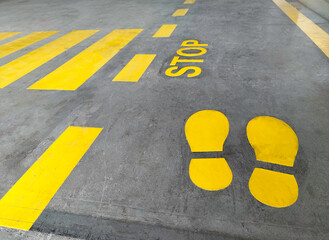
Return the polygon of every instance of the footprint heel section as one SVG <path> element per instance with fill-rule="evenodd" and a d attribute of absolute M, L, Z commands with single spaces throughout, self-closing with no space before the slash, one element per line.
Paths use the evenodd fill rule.
<path fill-rule="evenodd" d="M 248 123 L 247 130 L 247 136 L 249 141 L 255 152 L 256 160 L 281 165 L 291 167 L 293 167 L 298 150 L 298 139 L 292 128 L 287 124 L 281 120 L 273 117 L 265 116 L 261 116 L 253 119 Z M 298 185 L 295 176 L 290 174 L 259 168 L 255 168 L 249 181 L 249 188 L 252 195 L 259 201 L 271 207 L 281 208 L 290 206 L 296 202 L 298 198 Z"/>
<path fill-rule="evenodd" d="M 185 127 L 185 131 L 186 137 L 192 152 L 208 152 L 223 151 L 223 146 L 229 132 L 229 122 L 225 115 L 218 111 L 212 110 L 203 110 L 192 115 L 187 121 Z M 233 176 L 230 168 L 225 159 L 226 158 L 199 158 L 197 159 L 191 159 L 189 167 L 189 173 L 191 181 L 197 186 L 202 189 L 210 191 L 217 191 L 228 187 L 232 181 Z"/>

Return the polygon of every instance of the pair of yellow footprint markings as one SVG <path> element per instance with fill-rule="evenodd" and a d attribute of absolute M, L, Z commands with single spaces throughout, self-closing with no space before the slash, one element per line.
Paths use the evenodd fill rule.
<path fill-rule="evenodd" d="M 255 152 L 257 160 L 270 163 L 293 167 L 298 148 L 298 139 L 295 133 L 290 126 L 281 120 L 273 117 L 265 116 L 260 116 L 251 120 L 247 126 L 247 136 L 249 141 Z M 223 151 L 223 146 L 229 132 L 229 122 L 225 115 L 220 112 L 212 110 L 205 110 L 193 114 L 187 121 L 185 127 L 185 133 L 192 152 L 208 152 Z M 269 206 L 278 208 L 287 207 L 295 203 L 298 197 L 298 186 L 295 177 L 290 174 L 259 168 L 255 167 L 249 181 L 249 188 L 252 195 L 259 201 Z M 232 172 L 225 158 L 193 158 L 190 163 L 189 170 L 190 177 L 193 183 L 200 188 L 210 191 L 215 191 L 223 189 L 227 187 L 231 184 L 233 177 Z"/>

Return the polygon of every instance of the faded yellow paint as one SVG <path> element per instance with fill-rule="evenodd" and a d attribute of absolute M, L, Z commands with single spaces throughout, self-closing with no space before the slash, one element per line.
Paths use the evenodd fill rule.
<path fill-rule="evenodd" d="M 184 4 L 194 4 L 196 0 L 185 0 Z"/>
<path fill-rule="evenodd" d="M 22 49 L 37 42 L 46 38 L 58 32 L 56 31 L 47 31 L 45 32 L 35 32 L 28 35 L 15 40 L 8 43 L 0 46 L 0 58 L 1 58 L 13 53 Z"/>
<path fill-rule="evenodd" d="M 287 207 L 295 203 L 298 197 L 298 186 L 295 178 L 293 175 L 259 168 L 255 168 L 250 179 L 249 184 L 249 188 L 252 195 L 259 201 L 269 206 L 279 208 Z"/>
<path fill-rule="evenodd" d="M 99 30 L 82 30 L 80 31 L 74 31 L 63 36 L 58 39 L 43 46 L 7 64 L 0 67 L 0 88 L 3 88 L 10 84 L 14 82 L 28 73 L 34 70 L 58 55 L 89 37 Z"/>
<path fill-rule="evenodd" d="M 19 34 L 21 32 L 0 32 L 0 41 L 6 39 L 15 35 Z"/>
<path fill-rule="evenodd" d="M 155 38 L 161 38 L 170 37 L 173 32 L 177 26 L 177 24 L 172 24 L 174 25 L 162 25 L 158 30 L 153 36 Z"/>
<path fill-rule="evenodd" d="M 70 126 L 59 137 L 26 172 L 0 201 L 0 226 L 25 230 L 29 230 L 33 224 L 53 197 L 60 187 L 100 133 L 103 128 L 95 128 Z"/>
<path fill-rule="evenodd" d="M 175 56 L 171 62 L 170 65 L 175 65 L 179 62 L 202 62 L 205 60 L 201 59 L 182 59 L 178 57 L 180 56 Z"/>
<path fill-rule="evenodd" d="M 324 52 L 327 57 L 329 57 L 329 34 L 322 29 L 299 11 L 285 0 L 273 0 L 274 3 L 293 21 L 311 40 Z"/>
<path fill-rule="evenodd" d="M 260 116 L 253 119 L 248 123 L 247 128 L 247 133 L 248 139 L 252 147 L 254 148 L 257 160 L 291 167 L 294 165 L 294 161 L 298 150 L 298 139 L 295 133 L 288 124 L 276 118 L 267 116 Z"/>
<path fill-rule="evenodd" d="M 75 90 L 79 87 L 113 57 L 125 46 L 140 33 L 144 29 L 119 29 L 112 32 L 83 51 L 61 66 L 28 88 L 30 89 L 53 90 Z"/>
<path fill-rule="evenodd" d="M 229 124 L 228 120 L 225 115 L 218 111 L 212 110 L 204 110 L 193 114 L 187 121 L 185 127 L 185 132 L 187 140 L 189 143 L 192 152 L 202 152 L 223 151 L 223 146 L 229 132 Z"/>
<path fill-rule="evenodd" d="M 185 16 L 189 9 L 178 9 L 171 15 L 174 16 Z"/>
<path fill-rule="evenodd" d="M 154 59 L 156 55 L 154 54 L 136 54 L 131 60 L 120 72 L 112 81 L 129 82 L 138 82 L 140 78 Z"/>
<path fill-rule="evenodd" d="M 189 168 L 189 172 L 190 178 L 195 185 L 202 189 L 210 191 L 215 191 L 223 189 L 229 186 L 232 181 L 233 176 L 231 170 L 229 166 L 224 158 L 203 158 L 199 159 L 192 159 Z"/>

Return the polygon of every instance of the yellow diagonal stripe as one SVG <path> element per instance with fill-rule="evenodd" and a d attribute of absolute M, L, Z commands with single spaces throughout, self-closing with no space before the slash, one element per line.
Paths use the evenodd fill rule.
<path fill-rule="evenodd" d="M 196 0 L 185 0 L 184 4 L 194 4 Z"/>
<path fill-rule="evenodd" d="M 323 30 L 300 12 L 290 4 L 284 0 L 273 0 L 274 3 L 293 21 L 311 40 L 324 52 L 327 57 L 329 57 L 329 34 Z"/>
<path fill-rule="evenodd" d="M 65 35 L 62 37 L 35 50 L 5 65 L 0 67 L 0 88 L 3 88 L 17 80 L 26 74 L 32 71 L 45 63 L 55 57 L 82 41 L 89 37 L 99 30 L 82 30 L 80 31 L 74 31 Z"/>
<path fill-rule="evenodd" d="M 158 38 L 162 37 L 160 38 L 166 37 L 170 37 L 173 31 L 174 31 L 177 26 L 177 24 L 173 24 L 175 25 L 162 25 L 159 29 L 153 36 L 154 37 Z"/>
<path fill-rule="evenodd" d="M 171 15 L 174 16 L 185 16 L 185 15 L 188 11 L 190 9 L 178 9 Z"/>
<path fill-rule="evenodd" d="M 26 172 L 0 201 L 0 226 L 25 230 L 29 230 L 30 228 L 42 212 L 52 198 L 69 175 L 76 165 L 86 152 L 102 130 L 102 128 L 76 127 L 70 126 L 59 137 Z"/>
<path fill-rule="evenodd" d="M 6 44 L 0 46 L 0 58 L 4 57 L 15 52 L 24 48 L 35 43 L 52 35 L 58 32 L 56 31 L 47 31 L 45 32 L 35 32 L 21 38 L 15 40 Z"/>
<path fill-rule="evenodd" d="M 155 54 L 136 54 L 131 60 L 112 81 L 131 82 L 138 82 L 138 81 L 143 74 L 156 56 Z"/>
<path fill-rule="evenodd" d="M 0 41 L 6 39 L 15 35 L 19 34 L 21 32 L 0 32 Z"/>
<path fill-rule="evenodd" d="M 30 89 L 53 90 L 76 90 L 80 86 L 114 56 L 125 46 L 140 33 L 144 29 L 117 29 L 112 32 L 79 54 L 45 77 L 28 88 Z"/>

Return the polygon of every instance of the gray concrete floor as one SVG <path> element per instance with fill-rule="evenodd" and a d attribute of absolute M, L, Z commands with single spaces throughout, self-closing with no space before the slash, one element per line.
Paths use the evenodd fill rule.
<path fill-rule="evenodd" d="M 64 130 L 71 125 L 105 128 L 62 186 L 29 232 L 0 228 L 0 239 L 65 239 L 69 237 L 94 239 L 329 239 L 329 233 L 329 160 L 329 59 L 271 0 L 198 0 L 192 5 L 183 5 L 184 0 L 99 0 L 95 1 L 33 0 L 17 1 L 1 0 L 0 5 L 0 32 L 19 31 L 27 34 L 36 31 L 57 30 L 63 35 L 71 30 L 98 29 L 98 33 L 60 55 L 14 83 L 0 90 L 0 187 L 0 198 L 4 196 L 13 185 Z M 249 193 L 248 182 L 256 163 L 255 156 L 246 136 L 246 125 L 252 118 L 262 115 L 274 116 L 288 123 L 296 132 L 300 145 L 294 168 L 290 169 L 277 166 L 265 166 L 295 174 L 299 187 L 299 198 L 294 205 L 282 209 L 272 208 L 259 202 Z M 197 188 L 189 179 L 188 168 L 192 155 L 184 134 L 185 121 L 194 113 L 206 109 L 213 109 L 223 112 L 230 121 L 230 132 L 221 156 L 225 156 L 233 172 L 233 183 L 224 191 L 210 192 Z M 76 91 L 49 91 L 27 90 L 26 88 L 111 31 L 123 28 L 144 28 L 143 32 L 120 52 Z M 194 78 L 179 77 L 173 78 L 166 76 L 165 72 L 183 40 L 193 39 L 209 44 L 207 53 L 203 55 L 202 74 Z M 138 83 L 120 83 L 111 81 L 133 56 L 141 53 L 158 55 Z M 325 31 L 329 32 L 328 18 L 302 1 L 290 2 Z M 2 65 L 57 38 L 53 36 L 1 59 Z M 170 38 L 151 38 L 162 24 L 178 24 Z M 185 17 L 171 17 L 177 8 L 190 8 Z M 16 37 L 0 42 L 7 43 Z"/>

